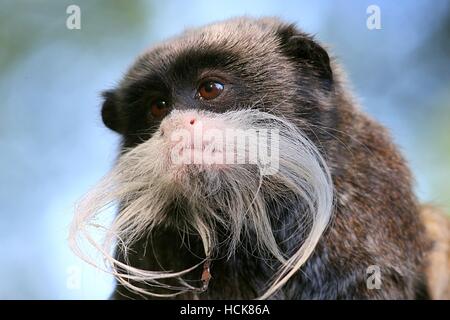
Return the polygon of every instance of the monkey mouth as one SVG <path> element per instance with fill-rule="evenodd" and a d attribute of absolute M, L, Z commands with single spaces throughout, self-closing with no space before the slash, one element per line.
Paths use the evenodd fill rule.
<path fill-rule="evenodd" d="M 180 148 L 177 153 L 171 157 L 171 163 L 174 165 L 187 165 L 204 166 L 225 165 L 226 161 L 224 157 L 223 147 L 218 145 L 205 144 L 201 143 L 203 144 L 199 146 L 191 145 L 187 145 Z"/>
<path fill-rule="evenodd" d="M 187 146 L 180 149 L 178 154 L 168 156 L 169 160 L 167 171 L 172 174 L 173 182 L 174 184 L 178 185 L 187 179 L 198 179 L 200 174 L 217 173 L 222 171 L 229 170 L 233 167 L 233 164 L 227 164 L 224 160 L 224 154 L 219 147 L 209 148 L 205 147 L 201 148 Z"/>

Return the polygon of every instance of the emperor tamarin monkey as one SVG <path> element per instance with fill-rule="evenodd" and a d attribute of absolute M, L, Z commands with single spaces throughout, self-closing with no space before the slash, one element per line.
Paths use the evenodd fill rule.
<path fill-rule="evenodd" d="M 430 209 L 422 210 L 413 194 L 409 169 L 385 129 L 360 110 L 347 89 L 342 71 L 319 43 L 293 26 L 272 18 L 260 19 L 238 18 L 187 31 L 180 36 L 158 45 L 141 54 L 116 88 L 105 92 L 102 116 L 105 125 L 123 136 L 122 148 L 115 167 L 79 205 L 71 232 L 72 247 L 79 255 L 92 262 L 77 242 L 83 237 L 103 254 L 108 269 L 118 281 L 113 297 L 118 298 L 279 299 L 387 299 L 442 298 L 448 293 L 447 220 Z M 109 204 L 116 204 L 119 211 L 111 226 L 106 228 L 105 241 L 99 244 L 86 229 L 95 225 L 99 215 Z M 244 161 L 195 162 L 194 157 L 235 160 L 241 151 L 245 154 Z M 270 155 L 268 164 L 257 157 L 253 163 L 248 157 L 266 147 Z M 180 153 L 189 154 L 188 161 L 176 162 Z M 233 140 L 226 138 L 225 131 L 234 132 Z M 248 140 L 238 146 L 236 141 L 243 136 Z M 426 229 L 428 220 L 434 220 L 434 227 Z M 216 133 L 205 138 L 208 130 Z"/>

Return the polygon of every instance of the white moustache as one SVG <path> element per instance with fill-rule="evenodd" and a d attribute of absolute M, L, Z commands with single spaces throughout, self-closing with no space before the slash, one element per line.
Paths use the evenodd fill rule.
<path fill-rule="evenodd" d="M 104 269 L 114 275 L 120 283 L 132 290 L 153 296 L 168 297 L 195 289 L 182 280 L 182 276 L 198 266 L 175 272 L 141 270 L 116 260 L 112 254 L 115 241 L 124 253 L 136 240 L 149 233 L 157 226 L 170 221 L 168 209 L 173 202 L 183 199 L 187 207 L 183 210 L 187 216 L 180 229 L 193 231 L 201 237 L 206 258 L 211 257 L 218 242 L 215 230 L 219 224 L 229 233 L 228 252 L 232 254 L 241 240 L 250 230 L 256 234 L 258 251 L 272 254 L 282 265 L 273 282 L 260 298 L 268 298 L 286 283 L 289 279 L 309 258 L 330 220 L 333 206 L 333 185 L 328 167 L 316 147 L 295 125 L 277 116 L 255 110 L 230 111 L 222 114 L 190 110 L 173 112 L 163 120 L 159 129 L 149 140 L 123 153 L 110 173 L 79 203 L 71 229 L 70 239 L 73 250 L 85 260 L 97 266 L 80 248 L 80 241 L 84 239 L 101 252 L 107 265 Z M 306 211 L 293 210 L 292 214 L 298 215 L 297 224 L 288 229 L 297 232 L 309 230 L 305 240 L 291 256 L 284 256 L 275 240 L 270 221 L 270 214 L 264 194 L 278 194 L 289 193 L 300 199 L 306 207 Z M 105 241 L 98 244 L 87 231 L 110 203 L 120 203 L 121 209 L 111 226 L 105 228 Z M 140 281 L 176 291 L 166 294 L 157 294 L 131 284 L 128 280 Z M 182 285 L 176 288 L 160 282 L 168 278 L 179 278 Z M 197 138 L 193 133 L 194 125 L 206 125 L 200 129 L 201 136 L 198 146 L 194 145 Z M 178 163 L 180 151 L 193 150 L 197 152 L 180 158 L 184 160 Z M 215 155 L 214 162 L 204 162 L 204 155 L 209 156 Z M 227 129 L 234 133 L 233 139 L 227 139 Z M 302 221 L 310 221 L 309 226 L 301 225 Z M 195 161 L 196 154 L 202 157 L 201 161 Z M 180 139 L 173 139 L 178 131 Z"/>

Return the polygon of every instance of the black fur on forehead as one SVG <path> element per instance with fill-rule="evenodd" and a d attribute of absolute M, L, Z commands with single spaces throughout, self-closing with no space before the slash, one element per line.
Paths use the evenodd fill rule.
<path fill-rule="evenodd" d="M 333 111 L 334 78 L 327 52 L 310 36 L 300 31 L 292 24 L 287 24 L 275 18 L 252 19 L 248 18 L 236 18 L 198 28 L 187 30 L 182 34 L 150 49 L 138 57 L 117 88 L 106 92 L 102 113 L 103 120 L 106 126 L 124 135 L 126 145 L 130 146 L 149 137 L 150 133 L 141 137 L 140 132 L 148 132 L 148 128 L 158 124 L 149 124 L 145 118 L 146 103 L 145 93 L 156 88 L 173 96 L 183 83 L 193 83 L 202 69 L 220 70 L 232 77 L 237 90 L 233 101 L 227 101 L 230 107 L 255 107 L 301 121 L 302 120 L 313 125 L 332 126 L 336 116 Z M 177 96 L 180 102 L 176 107 L 191 106 L 196 103 L 181 95 Z M 322 133 L 314 133 L 314 139 Z"/>
<path fill-rule="evenodd" d="M 294 24 L 287 24 L 275 18 L 252 19 L 248 18 L 236 18 L 198 28 L 190 29 L 182 34 L 150 49 L 139 57 L 122 82 L 122 86 L 127 86 L 129 82 L 139 81 L 150 72 L 166 72 L 172 64 L 192 54 L 215 52 L 221 52 L 225 56 L 240 58 L 236 67 L 240 68 L 245 65 L 249 72 L 254 71 L 252 75 L 261 76 L 256 70 L 266 70 L 274 72 L 273 76 L 280 75 L 280 71 L 287 73 L 294 67 L 297 71 L 301 71 L 309 76 L 318 76 L 322 79 L 329 81 L 333 78 L 328 54 L 312 37 L 297 29 Z M 286 66 L 287 59 L 291 60 L 296 59 L 295 66 Z"/>

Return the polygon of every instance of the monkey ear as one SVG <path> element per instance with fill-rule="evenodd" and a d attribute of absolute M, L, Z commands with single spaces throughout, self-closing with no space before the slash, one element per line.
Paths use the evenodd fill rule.
<path fill-rule="evenodd" d="M 101 93 L 104 100 L 102 107 L 101 112 L 102 119 L 105 125 L 112 130 L 121 134 L 124 134 L 126 130 L 126 122 L 124 116 L 119 108 L 117 96 L 115 90 L 108 90 Z"/>
<path fill-rule="evenodd" d="M 313 67 L 315 73 L 321 81 L 331 85 L 333 81 L 333 75 L 330 63 L 330 59 L 326 50 L 322 47 L 310 36 L 298 30 L 293 23 L 289 25 L 284 25 L 278 29 L 278 33 L 281 40 L 281 46 L 285 53 L 290 57 L 300 62 L 306 62 Z"/>

